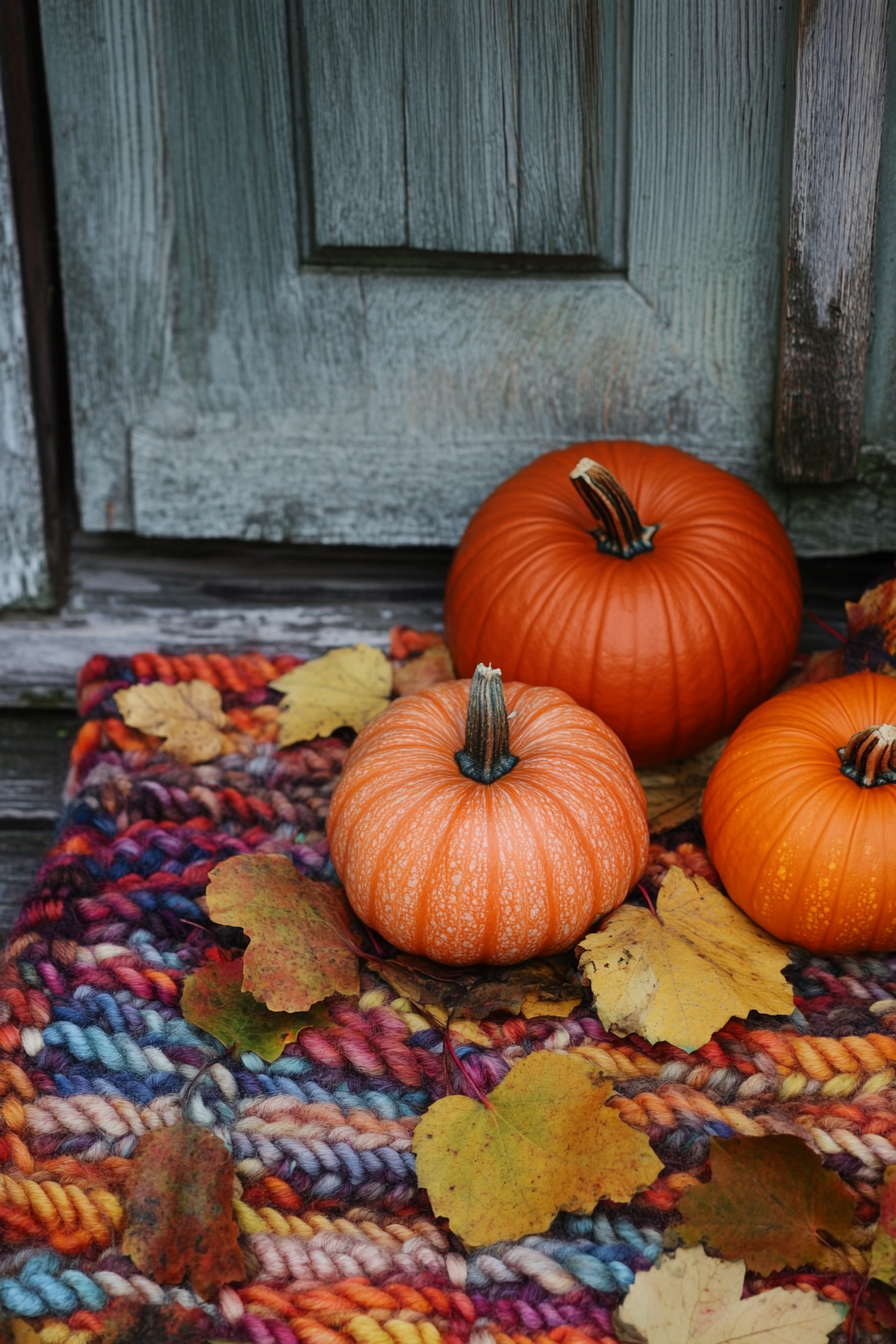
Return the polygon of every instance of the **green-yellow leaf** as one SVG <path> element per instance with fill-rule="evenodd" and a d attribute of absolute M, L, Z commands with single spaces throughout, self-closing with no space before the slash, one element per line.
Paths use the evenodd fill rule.
<path fill-rule="evenodd" d="M 284 695 L 279 717 L 279 746 L 329 735 L 336 728 L 346 726 L 359 730 L 388 706 L 392 685 L 392 667 L 382 652 L 366 644 L 332 650 L 321 657 L 295 668 L 269 684 Z"/>
<path fill-rule="evenodd" d="M 638 1272 L 630 1292 L 613 1316 L 614 1329 L 620 1340 L 648 1344 L 826 1344 L 830 1332 L 836 1329 L 846 1314 L 846 1306 L 797 1289 L 774 1288 L 742 1300 L 745 1271 L 744 1261 L 731 1262 L 708 1257 L 701 1246 L 663 1256 L 650 1270 Z"/>
<path fill-rule="evenodd" d="M 642 908 L 624 904 L 605 918 L 599 932 L 586 936 L 581 943 L 580 967 L 592 987 L 595 1007 L 604 1026 L 619 1035 L 638 1033 L 651 1042 L 664 1041 L 690 1052 L 702 1046 L 732 1017 L 745 1018 L 751 1010 L 774 1014 L 790 1014 L 793 1010 L 793 992 L 782 973 L 789 961 L 788 948 L 758 927 L 728 899 L 701 877 L 686 877 L 680 868 L 671 867 L 656 901 L 656 915 Z"/>
<path fill-rule="evenodd" d="M 223 730 L 229 726 L 229 720 L 223 712 L 220 692 L 204 680 L 197 680 L 170 685 L 160 682 L 133 686 L 115 693 L 114 698 L 125 724 L 142 732 L 165 739 L 165 750 L 178 761 L 185 764 L 195 764 L 208 761 L 220 754 L 223 744 Z"/>
<path fill-rule="evenodd" d="M 428 1191 L 434 1212 L 447 1218 L 452 1230 L 469 1244 L 477 1246 L 545 1231 L 560 1210 L 590 1212 L 600 1197 L 625 1202 L 652 1183 L 663 1167 L 644 1135 L 629 1127 L 606 1102 L 612 1091 L 612 1083 L 581 1058 L 543 1051 L 519 1061 L 488 1098 L 489 1105 L 456 1094 L 439 1100 L 421 1117 L 413 1141 L 419 1183 Z"/>
<path fill-rule="evenodd" d="M 253 1051 L 269 1062 L 277 1060 L 286 1044 L 295 1040 L 304 1027 L 328 1025 L 328 1013 L 322 1005 L 316 1005 L 304 1013 L 273 1012 L 243 989 L 243 962 L 242 958 L 231 962 L 207 963 L 185 979 L 180 1004 L 184 1018 L 217 1038 L 224 1045 L 238 1052 Z"/>
<path fill-rule="evenodd" d="M 359 963 L 351 945 L 348 907 L 342 889 L 298 875 L 289 857 L 273 854 L 236 855 L 217 865 L 211 872 L 205 897 L 210 917 L 219 923 L 242 928 L 251 941 L 243 957 L 243 989 L 275 1012 L 300 1013 L 333 994 L 353 995 L 359 992 Z"/>

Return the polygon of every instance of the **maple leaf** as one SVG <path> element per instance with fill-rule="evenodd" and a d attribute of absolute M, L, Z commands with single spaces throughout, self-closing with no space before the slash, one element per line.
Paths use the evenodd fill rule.
<path fill-rule="evenodd" d="M 542 1051 L 516 1063 L 485 1103 L 455 1094 L 435 1102 L 419 1120 L 413 1141 L 419 1183 L 428 1191 L 434 1212 L 448 1219 L 452 1231 L 474 1246 L 545 1231 L 559 1210 L 590 1212 L 600 1197 L 626 1202 L 655 1179 L 662 1167 L 644 1135 L 628 1127 L 606 1103 L 613 1083 L 579 1057 Z"/>
<path fill-rule="evenodd" d="M 185 979 L 180 1004 L 184 1018 L 217 1038 L 221 1043 L 239 1053 L 253 1051 L 269 1062 L 277 1060 L 287 1043 L 295 1040 L 301 1030 L 308 1026 L 326 1026 L 329 1020 L 326 1009 L 317 1005 L 306 1013 L 287 1013 L 273 1012 L 243 989 L 243 958 L 230 962 L 209 962 Z"/>
<path fill-rule="evenodd" d="M 175 1302 L 165 1304 L 149 1303 L 138 1297 L 117 1298 L 102 1316 L 102 1331 L 96 1344 L 162 1344 L 195 1344 L 206 1337 L 202 1327 L 207 1324 L 208 1319 L 204 1312 L 196 1308 L 187 1308 Z"/>
<path fill-rule="evenodd" d="M 414 694 L 431 686 L 456 679 L 456 674 L 449 649 L 443 642 L 428 648 L 418 657 L 412 659 L 400 666 L 395 667 L 393 673 L 393 690 L 399 697 Z"/>
<path fill-rule="evenodd" d="M 174 686 L 161 682 L 133 686 L 115 693 L 114 698 L 125 724 L 142 732 L 165 739 L 165 750 L 181 764 L 195 764 L 209 761 L 221 753 L 223 742 L 223 730 L 229 726 L 229 720 L 223 712 L 220 692 L 207 682 L 198 679 L 191 682 L 179 682 Z"/>
<path fill-rule="evenodd" d="M 659 890 L 655 915 L 644 908 L 624 904 L 605 918 L 598 932 L 587 936 L 581 942 L 580 967 L 592 987 L 595 1007 L 604 1026 L 618 1035 L 638 1033 L 651 1042 L 664 1041 L 690 1052 L 705 1044 L 731 1017 L 746 1017 L 751 1010 L 784 1015 L 793 1012 L 793 991 L 781 973 L 789 960 L 787 948 L 755 925 L 732 902 L 700 876 L 686 877 L 680 868 L 672 867 Z"/>
<path fill-rule="evenodd" d="M 271 688 L 284 694 L 279 717 L 279 745 L 283 747 L 298 742 L 329 735 L 336 728 L 346 726 L 359 730 L 388 706 L 392 685 L 392 669 L 383 652 L 365 644 L 335 649 L 317 659 L 309 661 L 271 682 Z"/>
<path fill-rule="evenodd" d="M 370 967 L 401 995 L 428 1012 L 437 1007 L 443 1015 L 480 1020 L 496 1010 L 531 1017 L 542 1015 L 565 1016 L 582 1001 L 582 990 L 561 957 L 537 958 L 511 966 L 448 967 L 411 954 L 401 954 L 390 960 L 369 960 Z"/>
<path fill-rule="evenodd" d="M 842 1322 L 848 1307 L 808 1292 L 777 1287 L 742 1300 L 745 1264 L 708 1258 L 701 1246 L 690 1250 L 680 1250 L 672 1257 L 664 1254 L 649 1271 L 639 1271 L 626 1298 L 614 1314 L 613 1326 L 620 1340 L 648 1344 L 824 1344 L 830 1332 Z"/>
<path fill-rule="evenodd" d="M 233 1164 L 226 1145 L 206 1128 L 180 1120 L 172 1126 L 141 1135 L 134 1151 L 128 1185 L 127 1222 L 121 1247 L 143 1273 L 160 1283 L 180 1284 L 187 1273 L 199 1297 L 208 1299 L 225 1283 L 244 1279 L 244 1264 L 232 1208 L 233 1186 Z"/>
<path fill-rule="evenodd" d="M 883 1183 L 881 1189 L 879 1220 L 871 1250 L 869 1272 L 870 1276 L 890 1285 L 896 1285 L 896 1166 L 889 1166 L 885 1169 Z"/>
<path fill-rule="evenodd" d="M 644 790 L 648 809 L 648 825 L 651 833 L 672 829 L 684 822 L 700 815 L 703 795 L 710 774 L 728 739 L 721 739 L 695 755 L 684 760 L 661 766 L 638 769 L 636 773 Z"/>
<path fill-rule="evenodd" d="M 796 1135 L 710 1140 L 711 1182 L 686 1188 L 676 1207 L 685 1220 L 670 1233 L 690 1247 L 703 1240 L 711 1249 L 729 1258 L 743 1258 L 749 1268 L 765 1276 L 788 1267 L 807 1265 L 849 1273 L 852 1265 L 830 1245 L 830 1239 L 845 1242 L 855 1223 L 854 1202 L 840 1176 L 824 1167 L 821 1159 Z"/>
<path fill-rule="evenodd" d="M 342 889 L 299 875 L 288 856 L 267 854 L 232 856 L 212 869 L 205 895 L 210 918 L 218 923 L 242 928 L 250 941 L 243 957 L 242 988 L 274 1012 L 305 1013 L 313 1004 L 336 993 L 351 995 L 359 993 L 358 956 L 352 951 L 348 908 Z"/>

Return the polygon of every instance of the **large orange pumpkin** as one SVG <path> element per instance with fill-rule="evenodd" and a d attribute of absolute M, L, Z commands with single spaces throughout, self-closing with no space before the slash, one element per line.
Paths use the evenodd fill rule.
<path fill-rule="evenodd" d="M 866 671 L 829 682 L 802 686 L 768 701 L 752 712 L 731 738 L 711 776 L 704 796 L 703 823 L 710 855 L 732 899 L 762 927 L 781 939 L 823 954 L 896 950 L 896 680 Z"/>
<path fill-rule="evenodd" d="M 725 734 L 781 680 L 797 648 L 801 614 L 801 586 L 792 546 L 770 507 L 751 487 L 725 472 L 673 448 L 629 442 L 593 442 L 543 455 L 498 487 L 474 515 L 460 543 L 448 580 L 444 610 L 447 637 L 458 673 L 468 677 L 479 660 L 499 663 L 507 677 L 560 688 L 597 714 L 621 737 L 637 767 L 688 756 Z"/>
<path fill-rule="evenodd" d="M 499 672 L 480 667 L 473 680 L 445 683 L 395 702 L 361 732 L 352 748 L 329 809 L 327 831 L 333 863 L 358 916 L 401 949 L 450 964 L 509 963 L 569 948 L 597 917 L 620 904 L 645 867 L 648 843 L 645 797 L 621 742 L 606 725 L 559 690 L 508 683 L 505 703 Z"/>

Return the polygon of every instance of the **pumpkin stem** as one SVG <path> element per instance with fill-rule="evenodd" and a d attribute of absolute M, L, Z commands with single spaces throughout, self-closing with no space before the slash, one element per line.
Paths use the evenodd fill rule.
<path fill-rule="evenodd" d="M 886 784 L 896 784 L 896 726 L 888 722 L 859 731 L 852 736 L 846 746 L 837 750 L 841 760 L 841 772 L 862 787 L 870 788 Z"/>
<path fill-rule="evenodd" d="M 484 784 L 490 784 L 513 769 L 519 758 L 511 753 L 509 747 L 509 723 L 503 692 L 500 669 L 493 669 L 480 663 L 477 667 L 470 686 L 465 744 L 463 749 L 454 754 L 462 775 Z"/>
<path fill-rule="evenodd" d="M 591 533 L 597 539 L 599 551 L 628 560 L 639 554 L 653 550 L 652 538 L 660 525 L 642 525 L 633 504 L 615 477 L 603 466 L 588 458 L 582 458 L 569 476 L 600 526 Z"/>

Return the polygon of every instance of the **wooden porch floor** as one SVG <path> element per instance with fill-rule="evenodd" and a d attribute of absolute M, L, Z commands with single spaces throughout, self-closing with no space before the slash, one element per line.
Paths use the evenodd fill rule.
<path fill-rule="evenodd" d="M 70 593 L 63 609 L 55 616 L 8 615 L 0 621 L 0 938 L 11 929 L 21 898 L 59 819 L 69 746 L 77 726 L 73 685 L 79 667 L 93 652 L 132 653 L 151 647 L 169 651 L 257 648 L 313 656 L 331 646 L 362 641 L 384 646 L 393 623 L 438 628 L 450 550 L 287 547 L 226 543 L 154 542 L 126 536 L 79 536 L 73 547 Z M 806 609 L 839 631 L 845 630 L 844 601 L 858 596 L 865 587 L 893 574 L 893 556 L 880 553 L 855 557 L 801 561 Z M 803 624 L 803 649 L 830 648 L 835 639 L 807 615 Z"/>

